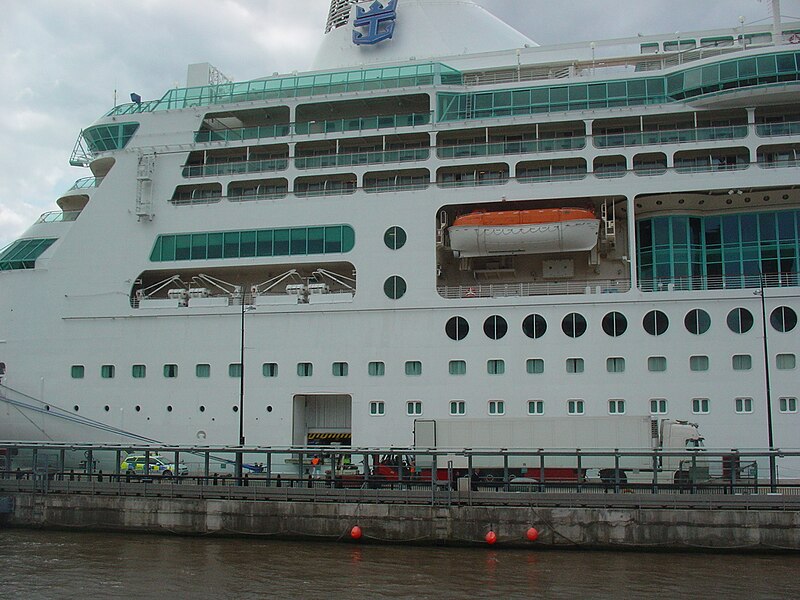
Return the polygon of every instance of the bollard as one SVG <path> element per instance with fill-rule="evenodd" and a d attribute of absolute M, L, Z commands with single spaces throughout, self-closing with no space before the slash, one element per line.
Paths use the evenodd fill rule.
<path fill-rule="evenodd" d="M 280 488 L 282 486 L 281 475 L 279 474 L 277 474 L 276 479 L 276 487 Z"/>

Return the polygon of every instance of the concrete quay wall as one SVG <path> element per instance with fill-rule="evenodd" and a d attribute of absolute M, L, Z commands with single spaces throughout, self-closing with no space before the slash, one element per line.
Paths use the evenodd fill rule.
<path fill-rule="evenodd" d="M 11 512 L 3 516 L 4 525 L 18 527 L 98 530 L 190 535 L 258 536 L 266 538 L 350 541 L 350 530 L 357 525 L 363 532 L 362 542 L 451 545 L 485 545 L 486 532 L 495 531 L 498 546 L 540 548 L 695 549 L 741 551 L 800 551 L 800 510 L 714 510 L 659 508 L 602 508 L 515 506 L 442 506 L 375 503 L 338 503 L 144 497 L 59 495 L 14 493 Z M 540 538 L 533 544 L 525 538 L 530 526 L 538 530 Z"/>

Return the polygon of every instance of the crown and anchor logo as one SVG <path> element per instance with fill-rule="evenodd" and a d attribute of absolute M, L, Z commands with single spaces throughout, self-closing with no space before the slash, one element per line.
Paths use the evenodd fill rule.
<path fill-rule="evenodd" d="M 354 27 L 359 28 L 367 27 L 369 31 L 362 33 L 357 31 L 353 31 L 353 43 L 357 45 L 373 45 L 393 37 L 397 14 L 396 9 L 399 0 L 390 0 L 385 5 L 377 0 L 367 10 L 357 6 Z"/>

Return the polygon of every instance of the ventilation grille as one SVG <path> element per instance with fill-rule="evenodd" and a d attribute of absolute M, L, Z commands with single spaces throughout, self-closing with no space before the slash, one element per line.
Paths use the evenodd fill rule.
<path fill-rule="evenodd" d="M 356 3 L 357 0 L 332 0 L 325 32 L 328 33 L 334 29 L 347 25 L 350 13 L 351 5 Z"/>

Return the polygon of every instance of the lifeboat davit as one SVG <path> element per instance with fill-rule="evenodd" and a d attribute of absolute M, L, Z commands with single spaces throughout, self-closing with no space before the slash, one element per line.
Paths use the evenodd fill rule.
<path fill-rule="evenodd" d="M 551 208 L 543 209 L 504 211 L 479 211 L 458 217 L 449 229 L 450 246 L 456 257 L 464 258 L 486 256 L 588 251 L 597 245 L 600 221 L 592 210 L 579 208 Z"/>

